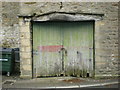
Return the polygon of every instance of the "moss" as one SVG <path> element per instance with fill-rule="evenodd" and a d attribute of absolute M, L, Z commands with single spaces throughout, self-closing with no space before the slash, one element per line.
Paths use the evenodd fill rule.
<path fill-rule="evenodd" d="M 4 41 L 1 46 L 4 48 L 9 48 L 11 46 L 8 41 Z"/>
<path fill-rule="evenodd" d="M 15 42 L 15 38 L 6 37 L 2 42 L 0 46 L 4 48 L 10 48 L 14 46 Z"/>
<path fill-rule="evenodd" d="M 97 80 L 106 79 L 119 79 L 119 76 L 97 76 L 93 78 Z"/>
<path fill-rule="evenodd" d="M 26 2 L 23 4 L 36 4 L 36 2 Z"/>

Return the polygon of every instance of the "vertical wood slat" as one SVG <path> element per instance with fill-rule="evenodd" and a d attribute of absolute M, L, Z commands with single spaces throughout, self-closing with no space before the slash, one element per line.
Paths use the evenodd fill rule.
<path fill-rule="evenodd" d="M 56 23 L 50 24 L 43 24 L 42 23 L 43 27 L 39 26 L 40 24 L 34 27 L 35 31 L 34 32 L 34 48 L 37 48 L 37 45 L 53 45 L 59 43 L 59 45 L 63 45 L 64 47 L 67 51 L 67 57 L 65 54 L 63 56 L 65 57 L 61 57 L 61 54 L 64 54 L 58 52 L 53 54 L 54 53 L 45 52 L 41 52 L 43 53 L 37 52 L 40 54 L 36 56 L 34 56 L 34 60 L 37 65 L 36 66 L 34 65 L 36 67 L 37 75 L 41 75 L 52 76 L 56 75 L 59 76 L 62 72 L 62 67 L 66 68 L 65 69 L 65 71 L 64 71 L 66 75 L 70 75 L 86 77 L 87 75 L 87 73 L 92 73 L 93 61 L 93 50 L 90 55 L 89 47 L 90 49 L 93 45 L 93 37 L 92 39 L 93 33 L 93 24 L 90 22 L 68 22 L 60 23 L 60 21 L 57 25 Z M 62 66 L 62 59 L 64 59 L 64 66 Z M 47 38 L 46 36 L 47 34 Z M 53 37 L 54 35 L 54 39 Z M 91 58 L 91 62 L 90 60 Z M 58 67 L 60 68 L 57 68 Z"/>
<path fill-rule="evenodd" d="M 86 77 L 87 75 L 87 73 L 92 73 L 89 71 L 93 71 L 91 69 L 92 66 L 93 68 L 93 66 L 91 63 L 89 67 L 89 59 L 90 59 L 93 61 L 93 58 L 90 58 L 93 57 L 93 56 L 90 57 L 89 55 L 90 51 L 89 53 L 89 48 L 92 48 L 93 46 L 93 23 L 91 22 L 71 22 L 73 23 L 66 22 L 68 23 L 64 23 L 63 30 L 64 28 L 64 47 L 67 49 L 68 53 L 67 60 L 65 61 L 66 65 L 66 71 L 67 73 L 65 74 L 71 75 L 72 72 L 74 76 L 77 72 L 77 75 L 78 77 L 80 73 L 82 77 Z M 74 64 L 70 65 L 68 64 L 72 62 L 72 63 Z M 79 53 L 77 56 L 77 52 Z M 78 65 L 75 63 L 79 63 Z M 90 52 L 93 53 L 93 52 L 94 51 Z M 94 54 L 90 54 L 92 55 Z M 79 61 L 80 59 L 80 63 Z M 79 55 L 81 56 L 78 56 Z M 74 62 L 75 61 L 77 62 Z M 76 65 L 78 66 L 75 66 Z M 75 67 L 72 67 L 73 66 Z M 78 67 L 80 68 L 77 68 Z"/>
<path fill-rule="evenodd" d="M 41 50 L 38 50 L 38 47 L 41 47 L 43 46 L 47 48 L 50 46 L 55 46 L 53 45 L 60 46 L 61 44 L 61 40 L 60 35 L 59 24 L 55 25 L 54 24 L 56 23 L 52 22 L 54 23 L 45 22 L 47 23 L 35 23 L 33 27 L 34 31 L 33 29 L 33 49 L 37 51 L 38 54 L 36 55 L 34 55 L 34 66 L 36 69 L 37 76 L 53 76 L 57 75 L 61 73 L 61 65 L 60 65 L 61 63 L 59 59 L 60 59 L 59 56 L 60 58 L 58 51 L 52 51 L 54 52 L 48 51 L 44 51 L 43 52 L 42 47 Z"/>

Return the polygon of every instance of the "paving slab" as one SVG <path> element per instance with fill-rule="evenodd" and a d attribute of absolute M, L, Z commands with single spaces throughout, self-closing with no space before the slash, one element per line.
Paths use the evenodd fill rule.
<path fill-rule="evenodd" d="M 107 85 L 116 84 L 116 88 L 118 88 L 118 85 L 117 84 L 119 83 L 117 78 L 115 79 L 99 79 L 85 78 L 69 77 L 49 77 L 47 78 L 41 78 L 27 79 L 28 80 L 22 79 L 15 79 L 17 80 L 10 78 L 11 79 L 7 79 L 2 82 L 2 87 L 5 88 L 42 88 L 40 89 L 47 88 L 78 88 L 89 87 L 93 87 L 91 86 L 97 87 Z"/>

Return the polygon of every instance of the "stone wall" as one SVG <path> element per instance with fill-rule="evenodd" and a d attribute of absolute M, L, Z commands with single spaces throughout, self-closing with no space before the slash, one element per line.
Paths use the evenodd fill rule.
<path fill-rule="evenodd" d="M 19 4 L 18 2 L 14 3 L 16 2 L 1 2 L 1 6 L 0 10 L 1 10 L 0 12 L 2 12 L 0 16 L 0 24 L 1 22 L 2 26 L 0 26 L 0 47 L 11 48 L 19 48 L 19 27 L 18 16 L 17 16 L 19 13 Z M 19 65 L 20 63 L 19 62 L 15 62 L 14 73 L 15 74 L 19 74 L 20 68 L 19 70 L 20 65 Z"/>
<path fill-rule="evenodd" d="M 6 47 L 17 48 L 19 47 L 19 31 L 18 16 L 17 16 L 19 13 L 19 3 L 15 2 L 2 2 L 2 31 L 0 33 L 4 39 L 1 38 L 0 41 L 0 43 L 1 41 L 0 46 Z"/>
<path fill-rule="evenodd" d="M 1 42 L 3 38 L 2 33 L 2 13 L 0 13 L 0 40 Z M 2 2 L 0 2 L 0 12 L 2 12 Z"/>
<path fill-rule="evenodd" d="M 32 47 L 31 44 L 32 46 L 31 41 L 31 37 L 30 22 L 28 18 L 28 21 L 24 21 L 24 19 L 23 18 L 19 18 L 20 32 L 20 43 L 21 41 L 20 48 L 20 62 L 21 60 L 20 64 L 21 76 L 23 78 L 31 78 L 32 76 Z"/>
<path fill-rule="evenodd" d="M 9 41 L 7 42 L 15 42 L 11 44 L 9 44 L 13 47 L 19 47 L 19 31 L 17 14 L 24 16 L 39 15 L 46 13 L 57 11 L 58 12 L 72 12 L 83 13 L 100 14 L 104 14 L 103 20 L 100 21 L 96 23 L 95 30 L 95 75 L 96 77 L 103 76 L 114 76 L 118 75 L 118 34 L 118 3 L 116 2 L 75 2 L 62 2 L 64 3 L 58 2 L 55 3 L 51 2 L 25 2 L 21 3 L 3 3 L 3 17 L 3 30 L 2 32 L 6 38 L 11 38 L 7 40 Z M 21 51 L 25 50 L 25 48 L 20 47 Z M 24 71 L 21 73 L 24 75 L 27 73 Z M 21 58 L 21 61 L 25 61 L 24 60 L 25 58 Z M 29 68 L 27 66 L 23 68 L 25 69 Z M 30 61 L 31 61 L 31 59 L 27 59 Z M 15 41 L 10 41 L 10 40 L 14 40 Z M 6 40 L 8 39 L 3 39 Z M 27 48 L 26 51 L 27 53 Z M 26 33 L 25 35 L 27 35 Z M 29 48 L 28 50 L 30 50 Z M 21 70 L 23 70 L 22 68 Z M 30 71 L 29 69 L 28 71 Z M 11 8 L 8 8 L 9 7 Z M 15 37 L 17 38 L 14 38 Z"/>
<path fill-rule="evenodd" d="M 120 37 L 120 1 L 119 3 L 118 7 L 119 5 L 118 14 L 118 37 Z M 120 38 L 118 38 L 118 59 L 120 59 Z M 120 70 L 120 65 L 119 67 L 120 63 L 120 60 L 118 63 L 118 67 Z M 119 74 L 120 76 L 120 71 Z"/>

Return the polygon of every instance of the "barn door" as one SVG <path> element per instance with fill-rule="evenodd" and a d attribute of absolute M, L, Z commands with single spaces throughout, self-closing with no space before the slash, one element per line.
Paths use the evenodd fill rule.
<path fill-rule="evenodd" d="M 49 22 L 33 23 L 33 52 L 34 70 L 35 77 L 40 76 L 53 76 L 57 75 L 57 76 L 62 74 L 70 76 L 71 75 L 76 76 L 80 76 L 84 77 L 88 75 L 91 76 L 92 76 L 93 70 L 93 22 L 91 21 L 88 22 Z"/>
<path fill-rule="evenodd" d="M 64 32 L 63 35 L 64 33 L 64 40 L 63 44 L 65 52 L 64 57 L 64 68 L 65 74 L 69 76 L 69 75 L 78 76 L 86 77 L 87 76 L 92 76 L 93 66 L 93 22 L 67 22 L 67 23 L 65 22 L 62 27 Z"/>
<path fill-rule="evenodd" d="M 35 77 L 40 76 L 53 76 L 61 74 L 62 70 L 62 64 L 61 59 L 62 59 L 61 55 L 60 50 L 63 46 L 62 45 L 61 35 L 61 31 L 59 23 L 53 22 L 40 22 L 42 23 L 38 22 L 40 23 L 33 23 L 33 59 L 34 63 L 33 67 L 34 75 Z"/>

